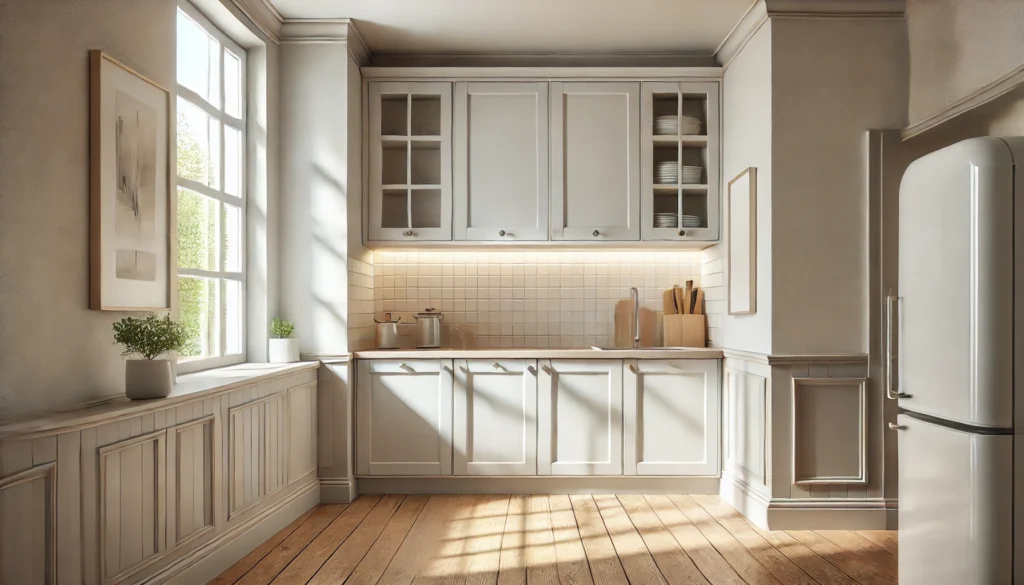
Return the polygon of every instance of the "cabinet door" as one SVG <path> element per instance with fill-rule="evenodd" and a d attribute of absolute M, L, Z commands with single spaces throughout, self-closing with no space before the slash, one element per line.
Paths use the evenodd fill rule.
<path fill-rule="evenodd" d="M 717 360 L 626 360 L 624 376 L 624 458 L 626 475 L 691 475 L 710 476 L 719 474 L 719 377 Z"/>
<path fill-rule="evenodd" d="M 372 82 L 369 86 L 369 222 L 368 236 L 370 241 L 424 241 L 451 240 L 452 190 L 451 171 L 451 84 L 440 82 Z"/>
<path fill-rule="evenodd" d="M 539 385 L 538 424 L 538 466 L 540 475 L 622 475 L 622 362 L 618 360 L 542 360 Z"/>
<path fill-rule="evenodd" d="M 452 403 L 453 383 L 450 360 L 410 360 L 405 362 L 386 360 L 359 360 L 357 376 L 357 473 L 365 475 L 450 475 L 452 459 Z"/>
<path fill-rule="evenodd" d="M 454 453 L 455 475 L 537 475 L 536 444 L 537 371 L 535 360 L 457 360 L 455 379 Z"/>
<path fill-rule="evenodd" d="M 643 86 L 642 131 L 642 238 L 646 241 L 718 241 L 720 231 L 719 86 L 718 82 L 645 82 Z"/>
<path fill-rule="evenodd" d="M 486 82 L 476 83 L 460 82 L 455 87 L 454 167 L 455 185 L 455 239 L 478 241 L 543 241 L 548 239 L 548 83 L 524 82 L 508 83 Z"/>
<path fill-rule="evenodd" d="M 552 239 L 596 241 L 640 240 L 640 84 L 636 82 L 601 83 L 593 82 L 568 83 L 552 82 L 551 87 L 551 105 Z"/>

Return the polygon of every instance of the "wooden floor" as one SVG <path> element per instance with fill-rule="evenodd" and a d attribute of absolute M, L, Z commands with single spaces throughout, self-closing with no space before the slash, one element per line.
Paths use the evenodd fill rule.
<path fill-rule="evenodd" d="M 218 585 L 393 584 L 600 585 L 858 585 L 895 584 L 897 575 L 896 533 L 883 531 L 761 531 L 715 496 L 640 496 L 634 495 L 556 496 L 362 496 L 350 505 L 323 505 L 311 510 L 211 582 Z"/>

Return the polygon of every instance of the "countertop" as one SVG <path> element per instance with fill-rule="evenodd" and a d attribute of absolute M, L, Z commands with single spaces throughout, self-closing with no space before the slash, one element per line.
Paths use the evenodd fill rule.
<path fill-rule="evenodd" d="M 356 359 L 545 359 L 723 359 L 723 351 L 715 348 L 653 348 L 637 350 L 629 349 L 598 350 L 592 349 L 518 349 L 483 348 L 479 349 L 403 349 L 358 351 L 353 354 Z"/>

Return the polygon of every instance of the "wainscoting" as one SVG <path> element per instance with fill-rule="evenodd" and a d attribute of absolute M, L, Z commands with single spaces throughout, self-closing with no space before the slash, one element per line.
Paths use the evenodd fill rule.
<path fill-rule="evenodd" d="M 217 560 L 218 549 L 244 533 L 265 538 L 320 501 L 316 472 L 317 450 L 317 363 L 267 368 L 234 381 L 181 384 L 169 399 L 143 402 L 120 400 L 38 421 L 0 426 L 0 583 L 15 585 L 117 585 L 123 583 L 164 583 L 176 580 L 184 570 L 202 573 L 206 561 L 213 576 L 241 555 Z M 199 574 L 179 582 L 206 581 Z M 201 380 L 203 373 L 182 378 Z"/>

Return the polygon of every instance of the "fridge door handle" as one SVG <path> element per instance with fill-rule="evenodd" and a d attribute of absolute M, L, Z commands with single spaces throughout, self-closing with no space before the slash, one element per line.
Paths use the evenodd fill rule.
<path fill-rule="evenodd" d="M 893 347 L 897 342 L 893 335 L 894 325 L 894 312 L 897 312 L 901 303 L 901 297 L 890 294 L 886 298 L 886 343 L 885 366 L 885 374 L 886 380 L 885 385 L 886 395 L 888 399 L 895 400 L 902 398 L 910 398 L 910 395 L 899 391 L 899 389 L 894 383 L 894 376 L 899 369 L 893 367 L 894 359 L 898 359 L 898 356 L 894 356 Z M 897 337 L 900 333 L 897 329 L 896 333 Z M 894 304 L 896 307 L 896 311 L 894 311 Z"/>

